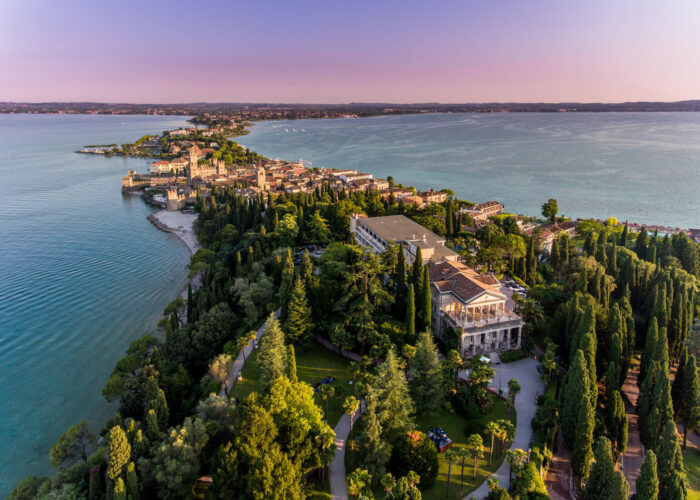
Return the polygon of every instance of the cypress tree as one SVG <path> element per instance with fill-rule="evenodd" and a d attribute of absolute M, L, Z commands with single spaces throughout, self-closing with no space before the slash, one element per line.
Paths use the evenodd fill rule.
<path fill-rule="evenodd" d="M 628 239 L 628 225 L 626 221 L 620 238 L 620 246 L 624 248 L 626 248 Z"/>
<path fill-rule="evenodd" d="M 421 287 L 422 280 L 423 274 L 423 270 L 422 253 L 420 248 L 417 248 L 416 255 L 413 263 L 412 272 L 412 282 L 414 285 L 414 291 L 418 294 Z"/>
<path fill-rule="evenodd" d="M 114 487 L 112 496 L 112 500 L 127 500 L 127 493 L 124 481 L 121 477 L 118 477 L 114 483 Z"/>
<path fill-rule="evenodd" d="M 298 382 L 297 374 L 294 345 L 288 345 L 287 348 L 286 373 L 287 378 L 293 382 Z"/>
<path fill-rule="evenodd" d="M 623 474 L 615 470 L 615 462 L 612 455 L 610 441 L 604 437 L 600 437 L 596 443 L 595 452 L 595 462 L 591 468 L 590 476 L 583 493 L 584 500 L 600 500 L 604 499 L 615 500 L 626 500 L 629 489 Z"/>
<path fill-rule="evenodd" d="M 299 276 L 304 280 L 305 284 L 308 284 L 309 280 L 313 274 L 313 265 L 310 258 L 309 253 L 307 249 L 304 249 L 303 255 L 299 272 Z"/>
<path fill-rule="evenodd" d="M 700 383 L 697 372 L 696 359 L 694 355 L 689 355 L 683 373 L 681 376 L 682 392 L 678 407 L 678 419 L 683 425 L 683 446 L 685 449 L 687 442 L 687 433 L 700 429 Z"/>
<path fill-rule="evenodd" d="M 139 492 L 138 477 L 135 468 L 134 462 L 130 462 L 127 466 L 126 481 L 126 488 L 128 495 L 131 499 L 136 500 L 140 498 Z"/>
<path fill-rule="evenodd" d="M 403 246 L 400 242 L 397 246 L 397 262 L 394 279 L 396 296 L 395 297 L 395 303 L 396 313 L 399 318 L 405 315 L 407 299 L 406 268 L 405 256 L 403 250 Z"/>
<path fill-rule="evenodd" d="M 646 379 L 646 374 L 650 367 L 650 364 L 654 356 L 654 351 L 656 348 L 658 341 L 658 324 L 656 318 L 652 318 L 651 322 L 648 329 L 642 354 L 640 369 L 640 374 L 639 379 L 641 383 Z"/>
<path fill-rule="evenodd" d="M 617 260 L 617 242 L 613 239 L 612 249 L 611 250 L 611 254 L 608 266 L 608 271 L 613 277 L 617 277 L 618 273 Z"/>
<path fill-rule="evenodd" d="M 421 331 L 431 331 L 431 298 L 430 281 L 428 267 L 425 265 L 423 275 L 421 297 L 422 301 L 421 306 L 421 314 L 422 326 Z"/>
<path fill-rule="evenodd" d="M 657 462 L 655 453 L 651 450 L 648 450 L 641 467 L 640 473 L 636 482 L 636 500 L 657 500 L 659 492 L 659 483 L 657 475 Z"/>
<path fill-rule="evenodd" d="M 683 413 L 681 409 L 684 402 L 684 378 L 687 370 L 688 356 L 687 346 L 683 346 L 680 355 L 676 373 L 671 390 L 672 400 L 676 416 L 679 421 L 682 413 Z"/>
<path fill-rule="evenodd" d="M 568 303 L 568 310 L 565 330 L 564 349 L 567 359 L 570 359 L 571 346 L 577 326 L 577 322 L 583 312 L 580 308 L 579 293 L 575 293 Z"/>
<path fill-rule="evenodd" d="M 594 255 L 595 251 L 594 250 L 594 234 L 592 231 L 588 233 L 584 242 L 583 249 L 584 253 L 586 256 L 590 256 Z"/>
<path fill-rule="evenodd" d="M 676 431 L 676 427 L 672 419 L 667 419 L 664 425 L 657 456 L 658 468 L 659 490 L 659 497 L 665 499 L 683 499 L 687 498 L 687 488 L 685 483 L 683 458 Z"/>
<path fill-rule="evenodd" d="M 308 344 L 310 341 L 311 325 L 310 321 L 311 313 L 311 309 L 309 306 L 304 282 L 300 276 L 295 278 L 291 296 L 287 308 L 287 319 L 285 323 L 285 331 L 288 341 L 298 345 Z"/>
<path fill-rule="evenodd" d="M 447 236 L 451 238 L 454 234 L 453 220 L 454 221 L 453 208 L 452 199 L 451 198 L 447 200 L 446 215 L 446 220 L 445 218 Z"/>
<path fill-rule="evenodd" d="M 564 234 L 564 235 L 560 237 L 561 243 L 561 247 L 560 252 L 561 262 L 562 266 L 568 265 L 569 261 L 570 247 L 569 243 L 570 243 L 568 235 Z"/>
<path fill-rule="evenodd" d="M 588 294 L 588 280 L 587 269 L 583 268 L 580 272 L 579 276 L 576 283 L 575 291 L 584 294 Z"/>
<path fill-rule="evenodd" d="M 585 404 L 579 404 L 578 408 L 576 424 L 576 434 L 574 440 L 574 447 L 571 454 L 571 461 L 572 469 L 579 479 L 583 479 L 588 476 L 591 460 L 593 457 L 592 449 L 593 439 L 593 433 L 595 421 L 593 408 L 589 405 Z"/>
<path fill-rule="evenodd" d="M 606 421 L 610 438 L 612 444 L 613 458 L 616 462 L 620 454 L 626 450 L 628 435 L 628 421 L 623 401 L 619 390 L 615 390 L 612 394 L 608 394 L 608 401 L 606 407 Z"/>
<path fill-rule="evenodd" d="M 414 287 L 412 283 L 408 285 L 408 291 L 406 313 L 406 328 L 409 341 L 415 337 L 415 298 Z"/>
<path fill-rule="evenodd" d="M 608 262 L 607 264 L 606 243 L 605 233 L 602 230 L 598 237 L 597 247 L 598 247 L 596 256 L 596 260 L 605 268 L 607 268 Z"/>
<path fill-rule="evenodd" d="M 528 242 L 527 255 L 527 277 L 526 281 L 528 285 L 532 287 L 536 285 L 537 265 L 537 261 L 535 255 L 535 242 L 534 237 L 531 237 Z"/>
<path fill-rule="evenodd" d="M 131 454 L 131 448 L 126 435 L 121 426 L 118 425 L 111 428 L 109 432 L 109 449 L 107 475 L 111 481 L 115 481 L 122 476 L 125 467 L 130 460 Z"/>
<path fill-rule="evenodd" d="M 186 311 L 187 323 L 191 324 L 193 320 L 193 309 L 194 305 L 193 300 L 191 283 L 188 282 Z"/>
<path fill-rule="evenodd" d="M 680 351 L 683 334 L 682 333 L 684 316 L 685 316 L 683 300 L 684 296 L 682 292 L 678 291 L 675 295 L 668 323 L 668 330 L 667 328 L 669 353 L 670 357 L 674 360 L 678 358 Z"/>
<path fill-rule="evenodd" d="M 572 364 L 568 373 L 565 379 L 565 384 L 562 392 L 561 413 L 561 419 L 562 433 L 567 449 L 573 450 L 577 433 L 578 411 L 581 406 L 587 406 L 580 403 L 590 399 L 589 393 L 590 389 L 588 371 L 583 351 L 577 350 L 574 355 Z"/>
<path fill-rule="evenodd" d="M 646 446 L 655 449 L 664 423 L 667 419 L 673 419 L 673 410 L 670 392 L 669 375 L 668 366 L 666 362 L 660 362 L 658 370 L 656 370 L 652 397 L 650 406 L 645 421 L 645 432 L 642 437 L 646 436 L 644 442 Z"/>
<path fill-rule="evenodd" d="M 645 259 L 647 246 L 648 235 L 646 229 L 643 227 L 639 233 L 636 240 L 635 247 L 635 252 L 640 259 L 643 260 Z"/>

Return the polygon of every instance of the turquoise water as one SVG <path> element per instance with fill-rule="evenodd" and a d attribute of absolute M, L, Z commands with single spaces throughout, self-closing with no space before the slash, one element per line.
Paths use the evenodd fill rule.
<path fill-rule="evenodd" d="M 129 169 L 145 170 L 147 160 L 102 157 L 72 153 L 87 144 L 131 142 L 142 135 L 184 125 L 184 117 L 29 115 L 0 115 L 0 312 L 0 497 L 4 498 L 25 475 L 51 473 L 48 454 L 50 446 L 67 427 L 87 417 L 97 430 L 115 412 L 99 393 L 116 362 L 130 342 L 147 331 L 154 331 L 161 310 L 185 287 L 188 251 L 176 237 L 156 229 L 145 217 L 152 211 L 140 198 L 121 197 L 120 178 Z"/>
<path fill-rule="evenodd" d="M 258 123 L 240 142 L 264 155 L 294 160 L 301 158 L 317 166 L 358 169 L 383 177 L 392 175 L 397 181 L 423 188 L 452 188 L 459 197 L 473 201 L 500 200 L 509 212 L 538 215 L 543 202 L 552 197 L 558 199 L 560 212 L 569 216 L 605 218 L 611 216 L 635 222 L 685 227 L 700 227 L 700 113 L 559 113 L 553 114 L 440 114 L 329 120 L 307 120 Z"/>

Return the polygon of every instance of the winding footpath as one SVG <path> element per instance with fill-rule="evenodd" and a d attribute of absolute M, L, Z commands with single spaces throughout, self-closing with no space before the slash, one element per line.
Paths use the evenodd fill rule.
<path fill-rule="evenodd" d="M 493 367 L 495 373 L 492 386 L 496 390 L 501 389 L 507 392 L 507 383 L 511 378 L 515 378 L 521 386 L 521 392 L 516 396 L 515 405 L 517 420 L 515 437 L 509 449 L 516 449 L 529 450 L 533 436 L 533 430 L 531 426 L 531 421 L 535 416 L 537 409 L 536 398 L 545 392 L 545 387 L 537 370 L 538 362 L 530 357 L 521 360 L 505 364 L 496 365 Z M 506 489 L 510 488 L 509 473 L 509 465 L 504 461 L 500 467 L 490 476 L 498 479 L 500 486 Z M 487 481 L 486 479 L 479 487 L 464 498 L 485 498 L 489 492 Z"/>
<path fill-rule="evenodd" d="M 630 369 L 624 382 L 622 387 L 622 391 L 625 395 L 627 400 L 626 409 L 628 421 L 628 440 L 626 450 L 622 457 L 622 470 L 629 484 L 630 490 L 630 495 L 636 492 L 636 481 L 639 474 L 644 457 L 644 449 L 640 439 L 638 423 L 638 416 L 636 411 L 639 395 L 639 388 L 637 384 L 639 373 L 639 364 L 635 363 Z"/>
<path fill-rule="evenodd" d="M 252 353 L 254 346 L 261 338 L 265 330 L 265 323 L 263 323 L 257 331 L 254 343 L 249 343 L 245 348 L 241 349 L 234 362 L 233 366 L 220 390 L 219 396 L 227 396 L 230 392 L 238 378 L 248 357 Z M 280 313 L 280 309 L 277 309 L 274 313 L 275 317 L 279 318 Z"/>

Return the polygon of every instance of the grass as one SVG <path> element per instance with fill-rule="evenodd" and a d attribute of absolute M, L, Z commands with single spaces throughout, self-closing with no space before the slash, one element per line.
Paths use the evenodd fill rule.
<path fill-rule="evenodd" d="M 342 405 L 345 397 L 351 393 L 351 387 L 348 383 L 351 379 L 349 368 L 349 360 L 337 354 L 332 352 L 317 344 L 313 345 L 307 349 L 296 353 L 297 376 L 299 380 L 306 382 L 312 386 L 327 377 L 332 376 L 337 380 L 332 384 L 335 388 L 335 395 L 328 399 L 328 424 L 334 428 L 344 411 Z M 251 392 L 260 392 L 260 369 L 257 354 L 259 350 L 254 350 L 248 358 L 241 373 L 242 380 L 236 382 L 231 392 L 231 397 L 237 397 L 243 401 Z M 315 398 L 318 405 L 323 409 L 325 404 L 318 393 Z"/>
<path fill-rule="evenodd" d="M 461 465 L 452 466 L 449 495 L 446 495 L 447 475 L 449 466 L 444 453 L 438 454 L 439 472 L 435 483 L 428 489 L 422 491 L 422 499 L 427 500 L 460 500 L 473 491 L 500 466 L 504 458 L 505 454 L 495 454 L 491 465 L 489 465 L 489 458 L 490 436 L 482 435 L 486 450 L 483 457 L 479 460 L 476 479 L 473 475 L 473 462 L 471 458 L 465 462 L 464 473 L 464 484 L 461 483 Z M 453 441 L 456 448 L 467 448 L 465 430 L 466 421 L 461 416 L 441 409 L 436 415 L 422 415 L 416 418 L 416 427 L 426 433 L 430 427 L 442 427 Z M 487 414 L 481 416 L 480 420 L 484 426 L 490 421 L 502 419 L 507 419 L 508 412 L 506 403 L 492 394 L 494 403 Z M 353 453 L 348 450 L 346 454 L 346 472 L 351 472 L 360 464 L 360 458 L 357 453 Z M 373 490 L 375 498 L 384 498 L 384 492 L 380 486 Z M 515 411 L 513 411 L 511 422 L 515 424 Z"/>
<path fill-rule="evenodd" d="M 308 500 L 331 500 L 330 485 L 327 474 L 323 481 L 316 479 L 308 482 L 307 487 L 304 492 L 308 494 Z"/>
<path fill-rule="evenodd" d="M 683 456 L 688 486 L 688 500 L 700 500 L 700 451 L 696 448 L 689 445 L 686 450 L 683 451 Z"/>

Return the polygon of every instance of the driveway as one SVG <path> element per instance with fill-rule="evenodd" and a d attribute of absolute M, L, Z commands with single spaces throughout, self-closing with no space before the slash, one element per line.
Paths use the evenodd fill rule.
<path fill-rule="evenodd" d="M 531 426 L 531 421 L 534 417 L 537 409 L 536 397 L 545 391 L 544 385 L 540 379 L 540 375 L 537 369 L 538 362 L 530 357 L 517 361 L 493 366 L 495 372 L 491 387 L 496 390 L 500 389 L 507 393 L 507 385 L 510 378 L 515 378 L 521 386 L 521 392 L 516 396 L 515 405 L 517 416 L 516 434 L 510 449 L 518 448 L 527 451 L 530 447 L 530 443 L 533 437 L 533 430 Z M 497 478 L 501 487 L 508 489 L 510 485 L 509 480 L 509 466 L 505 461 L 492 476 Z M 486 480 L 479 487 L 465 498 L 485 498 L 489 492 Z"/>

